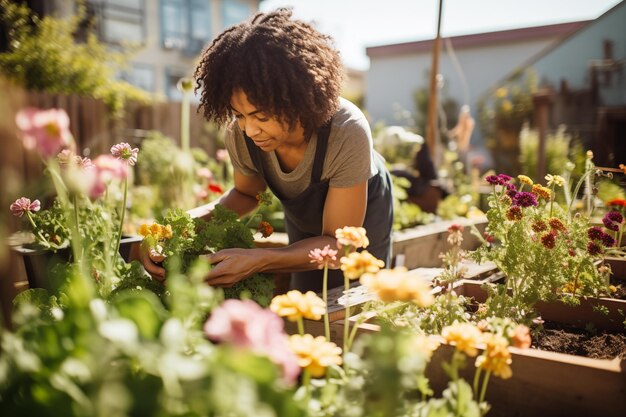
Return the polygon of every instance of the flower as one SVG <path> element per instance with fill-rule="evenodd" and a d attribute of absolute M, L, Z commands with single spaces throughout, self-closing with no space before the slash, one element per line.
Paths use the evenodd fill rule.
<path fill-rule="evenodd" d="M 490 184 L 496 186 L 494 185 L 499 185 L 504 186 L 513 178 L 505 174 L 500 174 L 498 175 L 490 175 L 485 178 L 486 181 Z"/>
<path fill-rule="evenodd" d="M 448 228 L 448 232 L 449 234 L 447 240 L 447 242 L 451 245 L 459 245 L 462 243 L 463 239 L 463 233 L 464 227 L 461 225 L 457 224 L 453 224 Z"/>
<path fill-rule="evenodd" d="M 619 231 L 619 228 L 625 218 L 620 213 L 615 211 L 611 211 L 606 214 L 605 215 L 602 220 L 603 223 L 606 228 L 613 231 Z"/>
<path fill-rule="evenodd" d="M 608 206 L 616 206 L 626 208 L 626 200 L 624 199 L 613 199 L 606 202 L 607 207 Z"/>
<path fill-rule="evenodd" d="M 93 162 L 95 169 L 93 181 L 89 193 L 90 197 L 94 199 L 102 195 L 105 191 L 109 183 L 114 179 L 123 180 L 127 177 L 128 167 L 123 161 L 110 155 L 99 155 Z"/>
<path fill-rule="evenodd" d="M 556 244 L 554 231 L 550 231 L 550 232 L 541 237 L 541 242 L 545 247 L 549 249 L 553 249 L 554 248 Z"/>
<path fill-rule="evenodd" d="M 302 318 L 315 320 L 319 320 L 326 311 L 326 305 L 322 299 L 313 292 L 309 291 L 304 294 L 296 290 L 291 290 L 285 294 L 277 296 L 273 298 L 269 309 L 281 317 L 286 317 L 291 321 L 296 321 Z"/>
<path fill-rule="evenodd" d="M 533 222 L 531 226 L 532 230 L 537 233 L 543 232 L 543 231 L 547 230 L 547 226 L 545 222 L 542 220 L 538 220 L 534 222 Z"/>
<path fill-rule="evenodd" d="M 567 229 L 560 219 L 554 217 L 549 219 L 549 222 L 550 228 L 554 231 L 563 233 L 567 232 Z"/>
<path fill-rule="evenodd" d="M 340 365 L 342 362 L 341 354 L 342 350 L 335 343 L 326 341 L 325 337 L 321 336 L 315 337 L 309 334 L 303 335 L 292 335 L 289 339 L 289 345 L 298 358 L 298 362 L 299 366 L 309 372 L 312 377 L 317 378 L 324 376 L 327 367 L 333 365 Z"/>
<path fill-rule="evenodd" d="M 467 355 L 472 357 L 477 355 L 476 345 L 480 343 L 482 338 L 482 332 L 475 325 L 468 323 L 456 323 L 452 325 L 444 327 L 441 334 L 448 344 L 449 343 L 455 345 L 456 350 L 463 352 Z"/>
<path fill-rule="evenodd" d="M 619 168 L 624 172 L 625 175 L 626 173 L 626 165 L 622 164 L 619 164 Z"/>
<path fill-rule="evenodd" d="M 521 208 L 518 206 L 513 206 L 508 209 L 508 210 L 506 214 L 506 218 L 511 221 L 514 221 L 521 220 L 523 216 Z"/>
<path fill-rule="evenodd" d="M 344 246 L 348 246 L 352 247 L 356 249 L 361 248 L 365 248 L 369 245 L 369 241 L 366 235 L 366 229 L 362 227 L 355 227 L 347 226 L 340 229 L 337 229 L 335 233 L 338 248 L 340 249 Z"/>
<path fill-rule="evenodd" d="M 539 184 L 534 184 L 532 188 L 532 192 L 545 200 L 550 200 L 552 192 L 552 190 Z"/>
<path fill-rule="evenodd" d="M 393 269 L 384 269 L 379 271 L 375 274 L 371 273 L 362 274 L 360 282 L 364 285 L 371 291 L 376 294 L 379 299 L 385 302 L 402 301 L 410 301 L 421 307 L 425 307 L 429 306 L 434 302 L 434 298 L 430 291 L 430 287 L 416 276 L 410 276 L 406 267 L 397 267 Z"/>
<path fill-rule="evenodd" d="M 554 185 L 558 186 L 563 187 L 565 183 L 565 181 L 563 177 L 559 175 L 554 175 L 548 174 L 544 177 L 547 182 L 548 186 L 552 186 Z"/>
<path fill-rule="evenodd" d="M 529 192 L 517 192 L 513 199 L 513 203 L 517 206 L 524 207 L 537 206 L 538 204 L 535 195 Z"/>
<path fill-rule="evenodd" d="M 197 168 L 196 174 L 198 177 L 210 180 L 213 179 L 213 174 L 210 169 L 206 168 L 207 167 Z"/>
<path fill-rule="evenodd" d="M 262 308 L 252 300 L 244 300 L 228 299 L 214 310 L 204 326 L 205 333 L 211 340 L 229 343 L 236 347 L 250 349 L 255 352 L 266 355 L 275 363 L 282 366 L 285 380 L 293 383 L 298 374 L 298 359 L 291 351 L 289 341 L 284 331 L 284 323 L 279 317 L 270 311 Z"/>
<path fill-rule="evenodd" d="M 341 265 L 341 269 L 346 277 L 350 279 L 356 279 L 365 273 L 375 273 L 384 267 L 384 261 L 377 259 L 367 251 L 360 252 L 354 252 L 340 259 Z"/>
<path fill-rule="evenodd" d="M 329 263 L 336 260 L 336 256 L 338 251 L 330 248 L 330 245 L 326 245 L 323 249 L 316 248 L 310 251 L 309 255 L 308 255 L 311 260 L 310 263 L 317 263 L 319 269 L 322 269 Z"/>
<path fill-rule="evenodd" d="M 269 237 L 274 231 L 272 226 L 271 225 L 271 224 L 266 221 L 261 221 L 258 226 L 257 231 L 261 233 L 262 237 L 265 238 Z"/>
<path fill-rule="evenodd" d="M 522 184 L 530 185 L 531 187 L 533 184 L 533 183 L 532 179 L 525 175 L 518 175 L 518 177 L 517 177 Z"/>
<path fill-rule="evenodd" d="M 144 224 L 141 225 L 138 230 L 138 233 L 143 236 L 151 236 L 158 241 L 164 239 L 168 239 L 172 237 L 172 229 L 171 225 L 161 225 L 157 223 L 153 223 L 152 225 Z"/>
<path fill-rule="evenodd" d="M 65 110 L 57 109 L 42 110 L 34 108 L 28 108 L 18 112 L 15 120 L 17 125 L 21 132 L 24 145 L 27 149 L 37 149 L 44 158 L 49 158 L 55 155 L 61 150 L 73 146 L 73 138 L 69 129 L 70 120 Z"/>
<path fill-rule="evenodd" d="M 213 182 L 208 184 L 207 189 L 212 192 L 219 194 L 223 194 L 224 192 L 223 188 L 218 184 Z"/>
<path fill-rule="evenodd" d="M 122 142 L 111 147 L 110 151 L 113 156 L 121 160 L 127 161 L 128 165 L 134 166 L 137 161 L 137 157 L 139 150 L 138 148 L 132 148 L 128 143 Z"/>
<path fill-rule="evenodd" d="M 483 335 L 483 341 L 486 345 L 484 353 L 476 359 L 475 366 L 490 372 L 503 379 L 508 379 L 513 375 L 510 366 L 512 361 L 510 353 L 508 349 L 508 343 L 507 339 L 500 335 L 489 333 Z"/>
<path fill-rule="evenodd" d="M 424 355 L 428 359 L 432 358 L 432 353 L 439 347 L 440 343 L 439 338 L 434 335 L 414 335 L 412 338 L 412 346 L 414 350 Z"/>
<path fill-rule="evenodd" d="M 227 150 L 225 149 L 218 149 L 216 152 L 216 160 L 220 162 L 229 162 L 230 160 L 230 158 Z"/>
<path fill-rule="evenodd" d="M 57 162 L 60 166 L 65 166 L 71 163 L 77 164 L 76 165 L 81 168 L 86 169 L 94 168 L 94 165 L 90 158 L 84 157 L 80 157 L 79 155 L 75 155 L 72 151 L 68 149 L 64 149 L 56 156 Z"/>
<path fill-rule="evenodd" d="M 25 197 L 21 197 L 10 205 L 10 209 L 13 215 L 20 217 L 24 214 L 28 212 L 35 212 L 40 211 L 41 205 L 39 200 L 35 200 L 31 202 L 31 200 Z"/>
<path fill-rule="evenodd" d="M 587 246 L 587 252 L 591 255 L 595 256 L 596 255 L 602 254 L 603 252 L 602 248 L 597 244 L 594 242 L 589 242 Z"/>
<path fill-rule="evenodd" d="M 513 346 L 517 348 L 522 348 L 522 349 L 530 347 L 532 341 L 529 329 L 527 326 L 522 325 L 518 325 L 509 331 L 509 337 Z"/>

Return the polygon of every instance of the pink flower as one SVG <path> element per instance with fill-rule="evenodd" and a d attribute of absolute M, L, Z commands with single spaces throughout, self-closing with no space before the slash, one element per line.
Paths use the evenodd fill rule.
<path fill-rule="evenodd" d="M 62 109 L 58 109 L 42 110 L 34 108 L 27 108 L 17 113 L 15 121 L 22 133 L 22 137 L 24 145 L 27 149 L 37 149 L 40 154 L 46 159 L 52 157 L 58 153 L 61 149 L 73 146 L 73 139 L 69 127 L 69 118 L 66 112 Z"/>
<path fill-rule="evenodd" d="M 284 331 L 284 324 L 282 319 L 269 310 L 261 308 L 258 304 L 250 300 L 241 300 L 229 299 L 213 311 L 210 317 L 204 325 L 205 334 L 214 341 L 229 343 L 237 347 L 251 350 L 256 353 L 268 356 L 273 362 L 282 367 L 284 380 L 292 384 L 299 373 L 299 368 L 296 357 L 289 348 L 287 336 Z"/>
<path fill-rule="evenodd" d="M 199 168 L 196 172 L 196 175 L 201 178 L 204 178 L 209 180 L 213 179 L 213 175 L 210 169 L 209 169 L 205 167 L 201 167 L 203 168 Z"/>
<path fill-rule="evenodd" d="M 137 161 L 137 157 L 139 150 L 138 148 L 133 148 L 127 143 L 122 142 L 111 147 L 111 154 L 115 157 L 121 160 L 127 161 L 129 165 L 134 166 Z"/>
<path fill-rule="evenodd" d="M 77 156 L 69 149 L 66 149 L 57 154 L 57 161 L 60 166 L 68 165 L 72 162 L 76 164 L 79 168 L 87 169 L 94 168 L 94 165 L 90 158 Z"/>
<path fill-rule="evenodd" d="M 317 263 L 319 269 L 322 269 L 328 264 L 332 261 L 335 261 L 338 251 L 331 249 L 329 245 L 327 245 L 322 249 L 316 248 L 310 251 L 309 255 L 308 255 L 311 260 L 310 263 Z"/>
<path fill-rule="evenodd" d="M 110 155 L 100 155 L 92 162 L 95 167 L 93 181 L 89 193 L 91 198 L 95 199 L 101 196 L 105 191 L 109 183 L 114 179 L 122 180 L 126 179 L 128 172 L 128 167 L 125 162 Z"/>
<path fill-rule="evenodd" d="M 36 212 L 40 210 L 41 206 L 39 200 L 34 200 L 31 204 L 31 200 L 22 196 L 10 205 L 10 209 L 13 215 L 20 217 L 27 212 Z"/>
<path fill-rule="evenodd" d="M 230 159 L 228 152 L 226 149 L 218 149 L 216 152 L 216 159 L 221 162 L 228 162 Z"/>

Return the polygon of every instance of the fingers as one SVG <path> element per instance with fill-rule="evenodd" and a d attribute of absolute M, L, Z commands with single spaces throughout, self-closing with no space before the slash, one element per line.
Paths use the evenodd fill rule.
<path fill-rule="evenodd" d="M 165 280 L 165 269 L 162 267 L 154 263 L 150 254 L 142 251 L 140 253 L 140 259 L 142 264 L 147 272 L 157 281 L 162 282 Z"/>

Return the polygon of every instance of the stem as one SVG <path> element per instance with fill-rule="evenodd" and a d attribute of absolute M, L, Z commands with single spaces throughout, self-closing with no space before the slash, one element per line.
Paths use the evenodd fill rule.
<path fill-rule="evenodd" d="M 551 190 L 552 191 L 550 201 L 550 215 L 549 213 L 550 218 L 552 217 L 553 209 L 553 205 L 555 197 L 556 197 L 555 192 L 555 186 L 553 183 Z"/>
<path fill-rule="evenodd" d="M 184 153 L 189 153 L 190 145 L 189 122 L 189 92 L 184 89 L 182 98 L 181 109 L 181 148 Z"/>
<path fill-rule="evenodd" d="M 477 398 L 478 392 L 478 386 L 480 378 L 480 373 L 481 375 L 482 369 L 480 368 L 476 368 L 475 375 L 473 381 L 473 388 L 474 398 Z"/>
<path fill-rule="evenodd" d="M 575 296 L 578 284 L 578 280 L 580 273 L 581 268 L 582 266 L 582 262 L 581 262 L 578 267 L 574 282 L 574 287 L 572 295 L 573 297 Z"/>
<path fill-rule="evenodd" d="M 297 325 L 298 331 L 300 335 L 304 335 L 304 325 L 302 317 L 298 317 L 297 321 Z"/>
<path fill-rule="evenodd" d="M 37 229 L 36 223 L 35 223 L 31 213 L 30 211 L 26 211 L 26 215 L 30 223 L 34 234 L 35 232 L 41 241 L 41 244 L 47 247 L 51 247 L 49 243 L 41 233 L 41 231 Z"/>
<path fill-rule="evenodd" d="M 311 379 L 310 372 L 306 369 L 303 370 L 302 384 L 305 389 L 305 403 L 308 408 L 308 404 L 310 400 L 310 381 Z"/>
<path fill-rule="evenodd" d="M 350 284 L 349 279 L 344 272 L 344 283 L 346 294 L 345 304 L 344 327 L 343 348 L 344 356 L 348 352 L 349 348 L 348 341 L 349 343 L 349 323 L 350 311 L 349 294 Z"/>
<path fill-rule="evenodd" d="M 113 255 L 114 258 L 117 257 L 121 243 L 122 234 L 127 202 L 128 182 L 128 177 L 126 177 L 124 181 L 124 185 L 123 200 L 120 217 L 119 229 L 118 231 L 116 243 L 116 249 Z"/>
<path fill-rule="evenodd" d="M 489 379 L 491 372 L 489 371 L 487 371 L 485 377 L 484 377 L 480 395 L 479 399 L 479 403 L 482 403 L 484 400 Z"/>
<path fill-rule="evenodd" d="M 590 172 L 591 171 L 587 170 L 578 182 L 575 189 L 573 195 L 572 193 L 572 198 L 568 207 L 568 213 L 571 213 L 571 208 L 573 204 L 573 203 L 577 197 L 580 188 L 586 177 L 589 176 Z"/>
<path fill-rule="evenodd" d="M 330 341 L 329 313 L 327 300 L 328 286 L 328 263 L 327 260 L 324 264 L 323 285 L 323 291 L 322 295 L 323 297 L 323 301 L 326 307 L 324 317 L 324 326 L 326 339 L 329 343 Z"/>

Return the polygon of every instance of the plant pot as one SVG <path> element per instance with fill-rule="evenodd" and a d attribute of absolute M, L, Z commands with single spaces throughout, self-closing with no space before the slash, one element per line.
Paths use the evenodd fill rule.
<path fill-rule="evenodd" d="M 51 272 L 56 264 L 69 262 L 71 258 L 71 252 L 70 248 L 61 249 L 56 252 L 48 250 L 30 247 L 28 244 L 19 244 L 11 247 L 11 250 L 21 256 L 23 260 L 29 287 L 30 288 L 42 288 L 50 290 L 57 288 L 62 278 L 57 279 Z M 133 246 L 138 246 L 142 240 L 142 236 L 123 236 L 120 242 L 119 253 L 127 263 L 130 259 Z"/>

